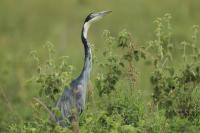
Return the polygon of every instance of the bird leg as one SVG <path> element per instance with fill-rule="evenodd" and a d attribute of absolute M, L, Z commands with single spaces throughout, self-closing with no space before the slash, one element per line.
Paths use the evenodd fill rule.
<path fill-rule="evenodd" d="M 73 133 L 79 133 L 79 123 L 77 113 L 78 115 L 77 110 L 78 109 L 72 109 L 71 123 L 72 127 Z"/>
<path fill-rule="evenodd" d="M 78 115 L 78 111 L 76 105 L 76 96 L 78 92 L 76 89 L 74 89 L 73 94 L 73 106 L 71 112 L 71 124 L 73 133 L 79 133 L 79 124 Z"/>

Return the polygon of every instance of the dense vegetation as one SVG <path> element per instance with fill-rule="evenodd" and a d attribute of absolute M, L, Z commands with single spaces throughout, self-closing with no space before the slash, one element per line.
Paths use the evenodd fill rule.
<path fill-rule="evenodd" d="M 128 132 L 132 133 L 137 132 L 196 132 L 200 130 L 200 100 L 199 102 L 200 94 L 199 88 L 200 82 L 200 50 L 197 46 L 197 37 L 199 30 L 199 26 L 193 26 L 193 33 L 190 41 L 177 42 L 173 41 L 170 22 L 171 18 L 171 14 L 165 14 L 164 17 L 155 20 L 156 27 L 155 34 L 155 39 L 148 41 L 144 47 L 140 47 L 134 43 L 131 34 L 124 30 L 116 37 L 113 37 L 109 31 L 105 31 L 103 35 L 105 39 L 104 47 L 108 47 L 102 53 L 103 58 L 100 59 L 94 55 L 94 68 L 100 66 L 101 69 L 96 70 L 97 74 L 95 81 L 89 86 L 87 108 L 79 118 L 80 127 L 80 132 L 99 132 L 103 133 L 107 132 L 120 133 Z M 9 131 L 14 132 L 70 132 L 71 127 L 62 129 L 62 128 L 49 120 L 49 116 L 53 112 L 58 116 L 60 112 L 53 106 L 57 98 L 62 93 L 64 86 L 66 86 L 72 78 L 73 67 L 67 63 L 67 57 L 55 58 L 54 44 L 48 43 L 44 47 L 48 49 L 48 57 L 47 61 L 41 61 L 36 51 L 32 51 L 31 54 L 38 66 L 37 70 L 38 74 L 34 79 L 39 85 L 38 90 L 39 94 L 39 98 L 34 98 L 33 105 L 34 113 L 31 119 L 24 122 L 22 127 L 13 122 L 9 127 Z M 147 104 L 144 99 L 143 88 L 136 88 L 138 73 L 134 65 L 141 62 L 148 67 L 152 67 L 152 72 L 150 77 L 151 85 L 153 91 L 152 98 Z M 183 62 L 175 69 L 173 63 L 176 60 Z M 179 49 L 175 48 L 176 44 L 180 45 Z M 94 44 L 93 49 L 94 53 L 99 52 L 95 50 Z M 175 51 L 179 50 L 179 56 Z M 115 51 L 120 50 L 120 52 Z"/>
<path fill-rule="evenodd" d="M 180 23 L 176 20 L 178 12 L 172 10 L 174 17 L 167 13 L 154 21 L 152 30 L 144 28 L 142 24 L 134 26 L 134 30 L 127 26 L 127 30 L 122 30 L 118 33 L 119 29 L 115 29 L 121 21 L 111 26 L 110 30 L 105 30 L 99 40 L 103 44 L 99 45 L 96 39 L 98 35 L 94 36 L 95 32 L 89 36 L 95 40 L 95 44 L 92 44 L 93 58 L 93 67 L 91 80 L 88 87 L 87 106 L 86 110 L 82 113 L 79 119 L 79 129 L 81 133 L 145 133 L 169 133 L 173 132 L 194 133 L 200 131 L 200 67 L 199 26 L 195 25 L 187 20 L 187 24 Z M 60 19 L 63 15 L 60 10 L 51 14 L 51 17 L 47 16 L 51 9 L 38 9 L 45 14 L 38 17 L 36 11 L 37 3 L 41 4 L 41 7 L 48 3 L 36 2 L 32 2 L 33 6 L 28 5 L 33 8 L 33 12 L 22 13 L 23 9 L 17 10 L 16 14 L 32 15 L 31 20 L 25 17 L 20 22 L 13 14 L 7 13 L 12 16 L 13 23 L 9 21 L 6 16 L 2 16 L 1 22 L 0 41 L 1 48 L 0 59 L 1 66 L 0 91 L 0 102 L 2 106 L 0 109 L 0 132 L 72 132 L 73 127 L 63 128 L 50 121 L 49 117 L 53 112 L 58 116 L 60 112 L 54 107 L 55 100 L 61 95 L 64 87 L 79 73 L 82 65 L 78 63 L 74 63 L 72 60 L 80 58 L 83 53 L 79 52 L 77 57 L 71 53 L 77 53 L 77 46 L 66 45 L 65 38 L 69 39 L 66 43 L 71 43 L 70 37 L 63 38 L 59 41 L 54 38 L 59 35 L 66 33 L 59 28 L 66 28 Z M 150 8 L 150 2 L 134 2 L 122 1 L 127 4 L 133 3 L 140 5 L 149 5 L 150 12 L 157 15 L 159 8 Z M 199 21 L 195 16 L 196 9 L 195 6 L 196 1 L 192 0 L 193 2 L 185 1 L 183 3 L 188 5 L 196 21 L 194 23 Z M 30 25 L 39 19 L 50 19 L 49 24 L 45 21 L 30 29 Z M 177 1 L 169 2 L 157 2 L 161 7 L 165 5 L 174 5 L 178 3 Z M 2 5 L 6 5 L 11 8 L 13 5 L 9 1 L 2 1 L 1 11 L 5 11 Z M 84 0 L 76 7 L 90 5 L 90 0 Z M 70 0 L 68 7 L 65 11 L 70 9 L 70 5 L 75 4 Z M 64 48 L 68 48 L 69 54 L 61 50 Z M 54 2 L 50 1 L 48 6 L 53 7 Z M 50 27 L 54 29 L 48 33 L 47 29 Z M 110 20 L 104 21 L 107 24 L 114 20 Z M 152 21 L 154 19 L 149 16 L 148 21 Z M 28 4 L 24 1 L 21 1 L 21 4 Z M 182 6 L 185 12 L 187 6 Z M 182 18 L 190 19 L 187 15 Z M 146 15 L 137 17 L 139 22 L 141 17 Z M 80 43 L 78 40 L 72 43 Z M 58 18 L 52 21 L 51 18 Z M 136 12 L 141 10 L 136 8 Z M 21 41 L 21 37 L 26 38 Z M 42 43 L 47 40 L 51 40 L 44 43 Z M 71 52 L 70 48 L 75 50 Z M 64 0 L 61 4 L 65 4 Z M 118 16 L 114 19 L 117 20 Z"/>

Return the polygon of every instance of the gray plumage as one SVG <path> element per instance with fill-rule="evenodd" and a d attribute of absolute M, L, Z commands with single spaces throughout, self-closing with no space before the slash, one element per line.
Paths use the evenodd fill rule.
<path fill-rule="evenodd" d="M 61 125 L 64 126 L 63 124 L 63 120 L 67 118 L 68 119 L 70 119 L 70 117 L 72 114 L 72 109 L 76 109 L 78 113 L 80 113 L 84 110 L 85 106 L 87 89 L 88 82 L 90 78 L 90 74 L 92 67 L 92 55 L 90 45 L 87 39 L 87 36 L 88 30 L 91 24 L 96 21 L 100 19 L 107 14 L 111 12 L 112 11 L 101 11 L 103 12 L 96 13 L 92 13 L 87 16 L 84 22 L 81 35 L 82 42 L 84 46 L 85 54 L 84 66 L 80 75 L 76 79 L 72 81 L 69 87 L 70 88 L 65 88 L 63 93 L 61 97 L 58 100 L 56 106 L 59 110 L 61 112 L 61 116 L 58 118 L 56 118 L 57 122 Z"/>

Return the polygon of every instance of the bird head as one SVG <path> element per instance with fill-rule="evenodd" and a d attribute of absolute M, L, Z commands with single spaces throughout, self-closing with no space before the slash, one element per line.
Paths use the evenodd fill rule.
<path fill-rule="evenodd" d="M 97 21 L 101 19 L 108 14 L 112 12 L 113 11 L 100 11 L 102 12 L 92 13 L 90 14 L 86 17 L 85 22 L 85 23 L 89 23 L 90 24 Z"/>
<path fill-rule="evenodd" d="M 83 32 L 82 33 L 85 38 L 87 38 L 87 33 L 89 28 L 91 24 L 101 19 L 106 15 L 112 12 L 113 11 L 103 11 L 96 13 L 92 13 L 87 16 L 85 20 L 83 28 Z"/>

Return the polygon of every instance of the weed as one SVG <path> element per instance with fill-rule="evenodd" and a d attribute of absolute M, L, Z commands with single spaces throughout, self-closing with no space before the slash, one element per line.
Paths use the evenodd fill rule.
<path fill-rule="evenodd" d="M 199 64 L 200 52 L 197 39 L 199 30 L 199 26 L 193 26 L 193 32 L 191 40 L 187 41 L 177 42 L 173 37 L 171 21 L 171 14 L 166 14 L 162 17 L 156 19 L 155 38 L 147 42 L 145 46 L 137 45 L 132 36 L 127 30 L 123 30 L 115 37 L 107 30 L 102 34 L 105 40 L 104 47 L 107 47 L 100 54 L 101 58 L 94 58 L 94 67 L 96 67 L 95 72 L 93 86 L 93 97 L 87 101 L 87 107 L 81 115 L 79 123 L 80 127 L 80 132 L 87 133 L 105 133 L 109 132 L 116 133 L 140 133 L 147 132 L 151 133 L 166 132 L 197 132 L 200 130 L 199 126 L 200 122 L 200 104 L 199 99 L 200 93 L 199 89 L 200 83 L 200 68 Z M 52 113 L 59 115 L 59 111 L 54 108 L 55 101 L 60 95 L 64 88 L 68 85 L 72 78 L 73 68 L 67 61 L 67 57 L 56 58 L 53 44 L 49 43 L 44 47 L 48 49 L 48 57 L 46 61 L 42 61 L 35 50 L 31 54 L 38 65 L 37 74 L 34 79 L 39 84 L 38 91 L 38 97 L 34 98 L 33 105 L 35 112 L 32 119 L 24 123 L 22 127 L 12 123 L 9 127 L 9 132 L 72 132 L 71 127 L 63 128 L 54 123 L 50 123 L 49 116 Z M 151 85 L 149 89 L 154 91 L 151 98 L 146 104 L 145 95 L 142 93 L 143 89 L 137 84 L 138 80 L 142 80 L 138 74 L 142 70 L 136 67 L 138 63 L 151 62 L 147 67 L 151 67 L 152 72 L 149 78 Z M 173 63 L 179 61 L 181 66 L 176 67 Z M 178 44 L 181 49 L 178 49 L 174 46 Z M 94 57 L 99 55 L 95 53 Z M 93 44 L 93 50 L 95 49 Z"/>

